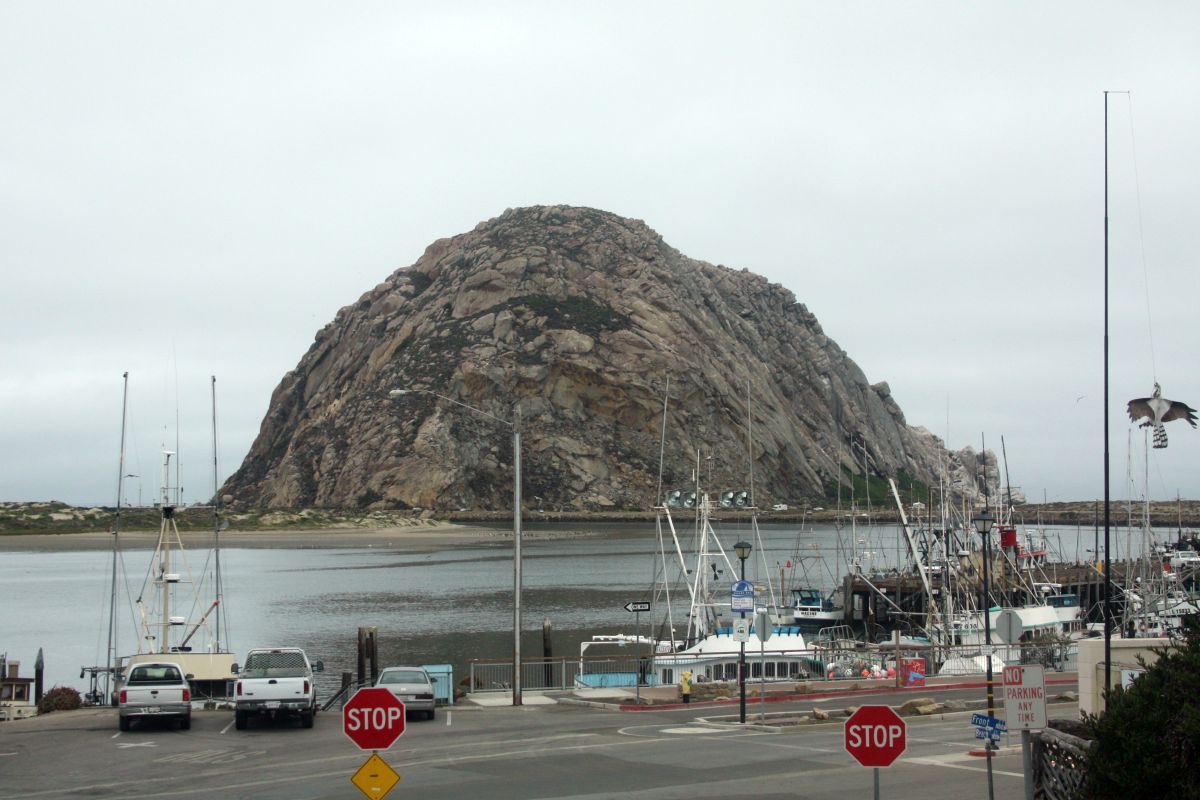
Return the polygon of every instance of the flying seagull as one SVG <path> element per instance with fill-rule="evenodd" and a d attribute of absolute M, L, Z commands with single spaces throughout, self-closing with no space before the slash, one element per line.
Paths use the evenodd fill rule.
<path fill-rule="evenodd" d="M 1196 410 L 1181 402 L 1162 399 L 1160 385 L 1156 381 L 1152 397 L 1135 399 L 1128 403 L 1128 410 L 1131 420 L 1146 419 L 1139 427 L 1153 427 L 1153 448 L 1162 449 L 1167 447 L 1167 436 L 1163 423 L 1179 419 L 1187 420 L 1193 428 L 1197 427 Z"/>

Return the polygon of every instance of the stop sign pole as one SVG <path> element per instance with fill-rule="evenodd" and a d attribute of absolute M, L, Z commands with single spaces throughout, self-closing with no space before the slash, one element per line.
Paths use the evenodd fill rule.
<path fill-rule="evenodd" d="M 879 800 L 880 792 L 879 767 L 889 767 L 906 750 L 906 723 L 889 705 L 861 706 L 846 721 L 844 729 L 845 750 L 862 765 L 874 768 L 874 799 Z"/>

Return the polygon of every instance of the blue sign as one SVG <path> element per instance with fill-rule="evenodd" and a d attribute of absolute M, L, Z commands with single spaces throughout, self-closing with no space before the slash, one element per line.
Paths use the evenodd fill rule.
<path fill-rule="evenodd" d="M 993 741 L 1000 741 L 1002 734 L 1002 732 L 998 730 L 989 730 L 982 727 L 978 727 L 975 732 L 975 739 L 990 739 Z"/>
<path fill-rule="evenodd" d="M 755 612 L 755 595 L 753 586 L 749 581 L 739 580 L 733 584 L 731 592 L 731 610 L 736 613 L 739 612 Z"/>
<path fill-rule="evenodd" d="M 982 728 L 991 728 L 1002 732 L 1007 730 L 1006 721 L 1002 719 L 979 714 L 973 714 L 971 720 L 972 725 Z"/>

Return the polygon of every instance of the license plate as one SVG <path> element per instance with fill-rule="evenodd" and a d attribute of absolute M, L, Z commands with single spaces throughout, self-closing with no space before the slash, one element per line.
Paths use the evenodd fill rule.
<path fill-rule="evenodd" d="M 155 714 L 160 712 L 160 709 L 157 707 L 147 707 L 144 711 L 148 714 Z"/>
<path fill-rule="evenodd" d="M 266 708 L 270 710 L 277 710 L 280 706 L 280 701 L 270 701 L 265 704 Z"/>

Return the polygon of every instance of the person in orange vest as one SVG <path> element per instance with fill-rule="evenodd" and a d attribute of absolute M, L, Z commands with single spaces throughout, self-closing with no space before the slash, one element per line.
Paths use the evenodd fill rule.
<path fill-rule="evenodd" d="M 682 698 L 682 702 L 686 704 L 690 703 L 691 689 L 693 681 L 693 672 L 685 670 L 681 673 L 680 686 L 680 690 Z"/>

